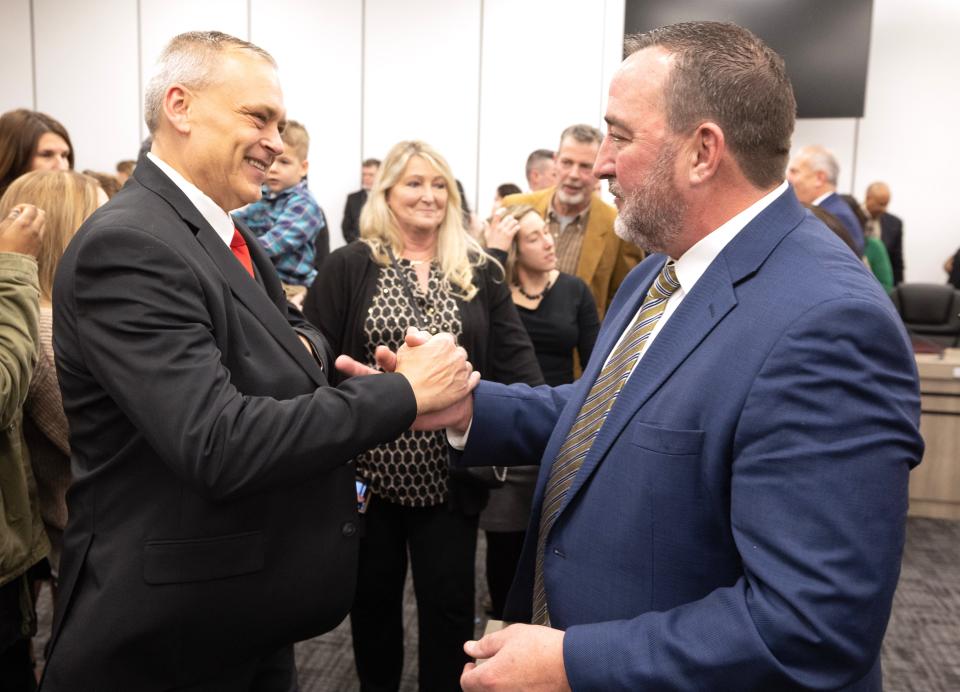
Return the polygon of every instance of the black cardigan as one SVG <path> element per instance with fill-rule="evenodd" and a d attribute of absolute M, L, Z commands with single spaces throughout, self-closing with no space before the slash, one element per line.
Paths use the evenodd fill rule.
<path fill-rule="evenodd" d="M 474 282 L 479 292 L 469 301 L 456 298 L 460 312 L 462 331 L 459 342 L 467 351 L 470 361 L 485 379 L 508 384 L 520 382 L 535 386 L 544 381 L 529 337 L 520 319 L 509 290 L 497 266 L 489 262 L 475 270 Z M 308 320 L 323 332 L 335 354 L 346 354 L 361 362 L 366 358 L 365 320 L 374 295 L 381 267 L 374 261 L 369 246 L 360 241 L 337 249 L 326 259 L 304 301 L 303 311 Z M 450 499 L 452 504 L 471 514 L 481 510 L 486 501 L 487 490 L 451 480 Z"/>

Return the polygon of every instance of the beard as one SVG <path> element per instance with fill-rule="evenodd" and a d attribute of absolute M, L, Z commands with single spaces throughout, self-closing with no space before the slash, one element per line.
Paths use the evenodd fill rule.
<path fill-rule="evenodd" d="M 682 226 L 687 210 L 687 205 L 673 181 L 675 159 L 679 147 L 666 143 L 661 148 L 645 181 L 636 189 L 625 196 L 616 181 L 610 181 L 610 191 L 622 200 L 622 205 L 614 226 L 617 235 L 650 253 L 668 253 L 668 248 L 674 245 L 682 230 Z"/>
<path fill-rule="evenodd" d="M 585 189 L 580 189 L 579 191 L 572 194 L 568 194 L 559 186 L 563 184 L 559 182 L 556 192 L 557 199 L 564 204 L 572 207 L 576 207 L 584 203 L 587 198 L 588 191 Z"/>

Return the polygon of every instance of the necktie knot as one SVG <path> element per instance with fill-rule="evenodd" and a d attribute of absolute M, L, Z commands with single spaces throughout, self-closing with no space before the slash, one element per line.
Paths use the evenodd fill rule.
<path fill-rule="evenodd" d="M 676 262 L 670 258 L 665 264 L 649 290 L 649 298 L 668 299 L 680 286 L 676 273 Z"/>

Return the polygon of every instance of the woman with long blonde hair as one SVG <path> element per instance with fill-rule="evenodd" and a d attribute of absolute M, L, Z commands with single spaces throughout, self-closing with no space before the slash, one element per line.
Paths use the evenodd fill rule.
<path fill-rule="evenodd" d="M 33 171 L 14 180 L 0 199 L 0 215 L 5 215 L 18 204 L 28 203 L 46 211 L 46 225 L 37 257 L 40 293 L 40 310 L 38 359 L 25 405 L 24 433 L 37 483 L 42 517 L 52 546 L 50 561 L 54 577 L 58 570 L 63 531 L 67 521 L 66 493 L 71 481 L 67 422 L 63 409 L 55 367 L 52 339 L 53 316 L 51 303 L 54 277 L 58 264 L 69 241 L 82 224 L 107 198 L 96 179 L 70 170 L 64 171 Z"/>
<path fill-rule="evenodd" d="M 304 303 L 305 315 L 324 332 L 335 352 L 374 366 L 376 346 L 383 344 L 396 351 L 409 327 L 453 334 L 483 377 L 502 382 L 543 383 L 532 346 L 522 326 L 499 264 L 491 260 L 463 227 L 459 195 L 452 172 L 441 155 L 424 142 L 413 141 L 396 144 L 385 159 L 360 217 L 360 241 L 340 248 L 327 258 Z M 461 645 L 474 634 L 474 568 L 478 515 L 487 500 L 487 489 L 450 475 L 443 432 L 409 432 L 356 458 L 358 477 L 369 487 L 361 541 L 357 591 L 351 618 L 356 664 L 362 689 L 398 689 L 403 661 L 402 597 L 409 553 L 418 608 L 420 690 L 459 690 L 459 677 L 467 659 Z"/>

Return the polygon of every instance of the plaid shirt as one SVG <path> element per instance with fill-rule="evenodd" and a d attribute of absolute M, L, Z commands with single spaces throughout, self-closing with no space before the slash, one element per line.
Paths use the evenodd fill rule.
<path fill-rule="evenodd" d="M 302 181 L 296 185 L 276 193 L 271 192 L 264 186 L 262 199 L 234 213 L 234 217 L 242 221 L 256 234 L 261 245 L 271 259 L 282 281 L 287 284 L 310 286 L 318 273 L 314 267 L 315 241 L 318 235 L 327 225 L 324 214 L 307 187 L 306 181 Z"/>

